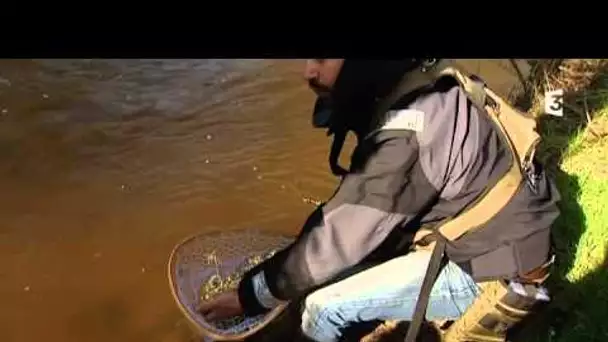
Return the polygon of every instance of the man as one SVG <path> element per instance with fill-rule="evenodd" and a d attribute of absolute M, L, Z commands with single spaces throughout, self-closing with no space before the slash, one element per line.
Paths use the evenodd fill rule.
<path fill-rule="evenodd" d="M 304 335 L 315 341 L 337 341 L 345 328 L 354 323 L 375 320 L 412 320 L 431 257 L 431 251 L 410 252 L 414 236 L 421 228 L 430 229 L 469 207 L 507 172 L 512 162 L 508 144 L 493 122 L 476 107 L 458 84 L 446 78 L 427 87 L 395 96 L 395 91 L 411 70 L 422 67 L 417 60 L 395 61 L 328 60 L 308 60 L 305 75 L 312 89 L 323 99 L 330 100 L 332 113 L 327 123 L 335 132 L 354 131 L 358 138 L 349 169 L 332 197 L 311 214 L 294 243 L 248 273 L 240 284 L 238 291 L 227 293 L 202 306 L 200 312 L 211 320 L 242 314 L 253 315 L 268 311 L 282 302 L 305 298 L 301 325 Z M 527 181 L 501 211 L 476 231 L 448 244 L 446 250 L 449 260 L 434 281 L 428 300 L 426 318 L 430 320 L 459 318 L 480 293 L 477 283 L 489 279 L 518 279 L 545 263 L 549 256 L 550 227 L 558 215 L 558 192 L 537 163 L 527 171 Z M 348 277 L 357 266 L 374 265 Z"/>

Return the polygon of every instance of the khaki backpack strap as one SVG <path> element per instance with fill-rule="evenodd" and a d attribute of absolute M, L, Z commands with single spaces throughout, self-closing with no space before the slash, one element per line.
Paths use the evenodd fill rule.
<path fill-rule="evenodd" d="M 488 221 L 504 207 L 514 196 L 520 187 L 524 176 L 524 170 L 532 160 L 536 146 L 540 140 L 540 135 L 535 131 L 536 123 L 534 119 L 525 115 L 514 108 L 486 87 L 485 91 L 492 103 L 485 106 L 485 110 L 502 134 L 512 155 L 512 162 L 509 169 L 496 184 L 485 192 L 477 203 L 457 217 L 438 228 L 440 233 L 449 240 L 454 240 L 466 233 L 482 225 Z"/>
<path fill-rule="evenodd" d="M 505 206 L 517 192 L 522 183 L 524 170 L 532 160 L 535 149 L 540 140 L 540 136 L 536 131 L 536 122 L 533 118 L 518 111 L 489 89 L 485 88 L 480 82 L 476 82 L 456 69 L 450 67 L 441 71 L 440 75 L 450 75 L 457 79 L 473 103 L 479 108 L 483 108 L 500 132 L 508 146 L 512 156 L 512 162 L 510 168 L 499 180 L 495 185 L 487 190 L 476 203 L 467 210 L 459 215 L 444 222 L 438 230 L 445 239 L 455 240 L 487 222 Z M 418 241 L 432 232 L 428 230 L 421 230 L 416 234 L 415 241 Z"/>
<path fill-rule="evenodd" d="M 512 106 L 490 89 L 485 87 L 481 82 L 477 82 L 472 79 L 456 68 L 449 67 L 440 71 L 440 75 L 449 75 L 455 78 L 459 83 L 469 98 L 478 108 L 483 109 L 489 114 L 491 118 L 500 128 L 503 136 L 509 142 L 513 156 L 520 166 L 522 170 L 526 168 L 533 158 L 535 149 L 540 141 L 540 136 L 536 131 L 537 124 L 536 119 L 532 116 L 519 111 Z"/>
<path fill-rule="evenodd" d="M 463 213 L 439 227 L 439 231 L 441 235 L 449 240 L 456 240 L 464 234 L 484 224 L 500 211 L 508 203 L 518 190 L 522 181 L 523 177 L 516 151 L 510 140 L 506 139 L 513 158 L 509 169 L 499 180 L 495 185 L 487 190 L 482 196 L 480 200 Z M 489 115 L 493 120 L 504 136 L 508 136 L 503 125 L 498 119 L 499 113 L 488 106 L 487 111 Z"/>
<path fill-rule="evenodd" d="M 447 67 L 439 72 L 439 76 L 450 76 L 456 79 L 459 83 L 466 94 L 476 107 L 481 109 L 486 107 L 486 97 L 485 86 L 480 82 L 476 82 L 471 79 L 455 68 L 453 67 Z"/>
<path fill-rule="evenodd" d="M 532 161 L 537 147 L 540 142 L 541 138 L 537 131 L 537 121 L 532 115 L 522 112 L 516 109 L 495 93 L 490 89 L 486 88 L 485 91 L 490 101 L 494 103 L 491 107 L 494 108 L 494 114 L 508 134 L 504 136 L 509 140 L 512 148 L 512 152 L 516 155 L 516 158 L 523 169 L 527 168 Z"/>

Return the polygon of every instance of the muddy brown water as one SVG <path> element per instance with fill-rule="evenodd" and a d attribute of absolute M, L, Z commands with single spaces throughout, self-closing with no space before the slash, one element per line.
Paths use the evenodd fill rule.
<path fill-rule="evenodd" d="M 322 200 L 331 194 L 338 181 L 328 171 L 327 156 L 329 143 L 324 131 L 312 129 L 310 118 L 314 98 L 302 78 L 302 61 L 294 60 L 4 60 L 0 62 L 0 336 L 1 342 L 58 341 L 145 341 L 180 342 L 193 340 L 192 333 L 172 300 L 166 276 L 166 265 L 173 245 L 191 234 L 220 229 L 240 229 L 254 227 L 294 235 L 313 208 L 301 198 L 308 195 Z M 349 152 L 346 146 L 342 159 L 344 165 Z"/>
<path fill-rule="evenodd" d="M 166 277 L 166 265 L 172 246 L 189 235 L 214 229 L 236 229 L 256 227 L 295 235 L 313 206 L 302 201 L 302 196 L 325 197 L 333 190 L 337 180 L 329 174 L 326 159 L 329 142 L 322 131 L 311 129 L 310 117 L 313 96 L 302 79 L 302 61 L 233 60 L 43 60 L 39 61 L 0 61 L 0 340 L 4 342 L 39 341 L 189 341 L 191 334 L 173 302 Z"/>

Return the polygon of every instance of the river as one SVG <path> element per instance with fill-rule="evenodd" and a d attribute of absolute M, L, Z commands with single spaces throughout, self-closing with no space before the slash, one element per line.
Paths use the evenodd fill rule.
<path fill-rule="evenodd" d="M 191 341 L 192 335 L 172 300 L 166 276 L 166 265 L 172 247 L 184 237 L 213 228 L 232 229 L 255 227 L 294 235 L 313 207 L 302 200 L 302 196 L 327 197 L 337 182 L 329 173 L 326 160 L 329 142 L 323 131 L 312 129 L 310 120 L 314 97 L 302 78 L 302 61 L 234 60 L 6 60 L 0 62 L 0 300 L 0 339 L 4 342 L 166 341 L 173 342 Z"/>

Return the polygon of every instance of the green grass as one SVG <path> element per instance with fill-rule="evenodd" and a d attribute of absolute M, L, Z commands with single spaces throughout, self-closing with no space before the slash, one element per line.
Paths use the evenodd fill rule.
<path fill-rule="evenodd" d="M 587 96 L 592 119 L 589 124 L 587 118 L 573 112 L 566 111 L 564 118 L 546 117 L 541 122 L 544 140 L 541 158 L 551 170 L 555 178 L 562 197 L 560 205 L 562 213 L 554 228 L 554 238 L 557 260 L 555 271 L 549 285 L 553 294 L 553 302 L 517 334 L 517 341 L 559 342 L 608 341 L 608 153 L 608 76 L 603 76 Z"/>
<path fill-rule="evenodd" d="M 608 240 L 608 211 L 606 207 L 608 203 L 608 177 L 602 172 L 598 172 L 598 166 L 606 167 L 606 159 L 608 155 L 608 142 L 604 138 L 603 141 L 585 148 L 581 148 L 579 152 L 567 158 L 564 162 L 563 168 L 565 172 L 578 177 L 579 185 L 582 190 L 578 195 L 578 202 L 584 214 L 584 229 L 575 252 L 573 266 L 566 274 L 567 280 L 571 282 L 579 281 L 599 267 L 603 265 L 606 251 L 606 244 Z"/>

